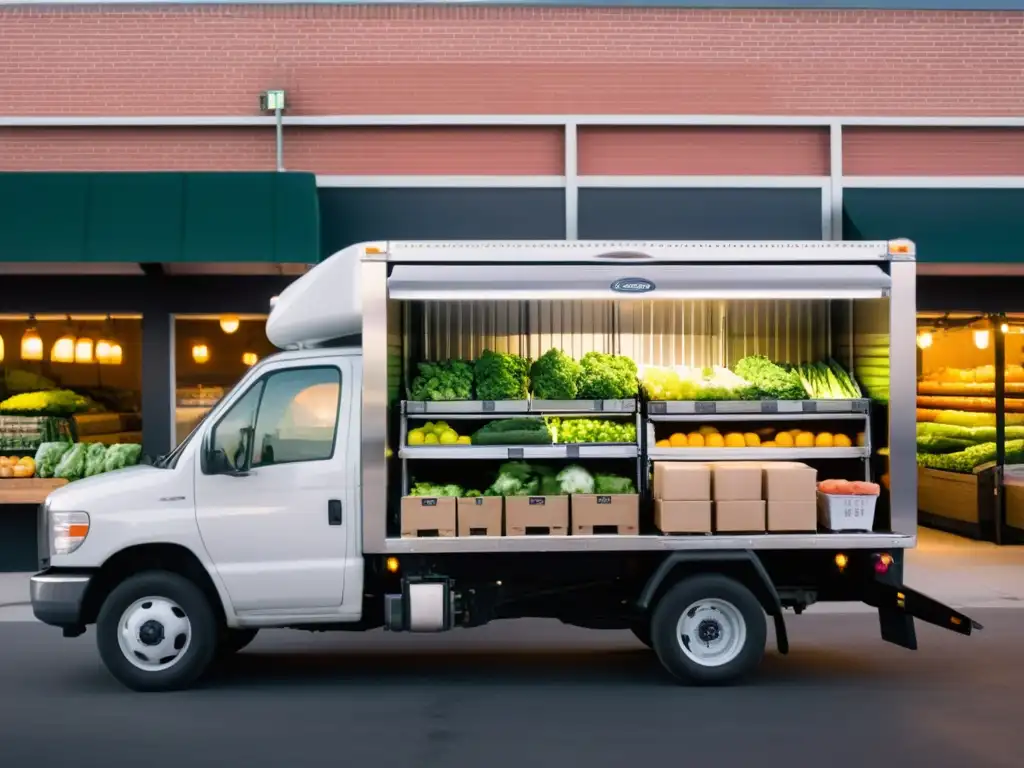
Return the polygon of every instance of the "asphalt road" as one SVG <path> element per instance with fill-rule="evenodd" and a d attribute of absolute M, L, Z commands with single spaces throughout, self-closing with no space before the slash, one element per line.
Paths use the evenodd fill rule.
<path fill-rule="evenodd" d="M 787 658 L 770 652 L 757 679 L 750 686 L 721 689 L 686 689 L 668 683 L 652 654 L 625 633 L 576 630 L 552 622 L 520 621 L 435 636 L 267 632 L 201 690 L 172 694 L 134 694 L 118 686 L 99 664 L 92 633 L 67 641 L 55 630 L 31 623 L 0 623 L 0 767 L 133 766 L 151 768 L 351 766 L 355 768 L 574 768 L 624 768 L 648 765 L 861 768 L 872 765 L 927 765 L 931 768 L 1019 768 L 1024 678 L 1024 610 L 977 612 L 986 630 L 970 639 L 920 626 L 921 651 L 911 653 L 880 642 L 875 617 L 865 614 L 804 616 L 790 620 L 793 649 Z"/>

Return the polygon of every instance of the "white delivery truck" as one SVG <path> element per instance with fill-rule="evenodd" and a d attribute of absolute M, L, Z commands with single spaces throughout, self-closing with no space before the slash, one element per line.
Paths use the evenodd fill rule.
<path fill-rule="evenodd" d="M 150 463 L 73 483 L 52 493 L 40 510 L 41 571 L 30 582 L 34 615 L 73 638 L 95 624 L 100 655 L 114 677 L 133 690 L 173 690 L 194 684 L 217 660 L 246 646 L 261 628 L 438 632 L 504 618 L 547 617 L 584 628 L 631 629 L 677 680 L 704 684 L 730 682 L 755 669 L 764 654 L 769 616 L 780 653 L 789 650 L 784 613 L 822 601 L 861 601 L 877 608 L 883 639 L 914 650 L 914 617 L 968 636 L 978 623 L 902 585 L 903 552 L 916 543 L 915 391 L 915 256 L 912 242 L 378 242 L 348 247 L 315 267 L 280 294 L 267 321 L 267 336 L 283 352 L 258 362 L 177 448 Z"/>

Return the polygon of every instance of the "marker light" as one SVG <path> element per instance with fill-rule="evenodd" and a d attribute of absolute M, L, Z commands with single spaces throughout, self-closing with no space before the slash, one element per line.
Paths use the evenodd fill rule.
<path fill-rule="evenodd" d="M 848 564 L 848 559 L 846 555 L 842 553 L 840 553 L 835 556 L 835 563 L 837 567 L 840 571 L 844 570 Z"/>
<path fill-rule="evenodd" d="M 393 557 L 386 558 L 386 569 L 391 573 L 396 573 L 399 568 L 399 563 L 398 559 Z"/>
<path fill-rule="evenodd" d="M 79 548 L 85 540 L 88 534 L 90 525 L 89 515 L 84 512 L 52 512 L 50 516 L 50 529 L 52 553 L 58 555 L 65 555 L 70 554 Z"/>

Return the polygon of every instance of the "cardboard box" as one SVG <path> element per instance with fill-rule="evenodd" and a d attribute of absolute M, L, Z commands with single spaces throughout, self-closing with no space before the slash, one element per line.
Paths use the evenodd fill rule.
<path fill-rule="evenodd" d="M 621 535 L 637 535 L 639 531 L 639 496 L 635 494 L 600 495 L 592 494 L 574 494 L 571 498 L 571 511 L 572 533 L 578 535 L 616 534 Z"/>
<path fill-rule="evenodd" d="M 661 532 L 669 534 L 711 533 L 712 529 L 712 501 L 675 501 L 655 500 L 654 524 Z"/>
<path fill-rule="evenodd" d="M 715 531 L 740 533 L 761 532 L 766 531 L 766 503 L 761 500 L 730 500 L 730 501 L 715 501 Z"/>
<path fill-rule="evenodd" d="M 503 499 L 499 497 L 479 497 L 457 499 L 458 537 L 477 536 L 502 536 L 503 506 Z"/>
<path fill-rule="evenodd" d="M 763 467 L 761 463 L 753 462 L 716 462 L 711 465 L 712 473 L 712 484 L 713 500 L 718 501 L 758 501 L 763 499 Z"/>
<path fill-rule="evenodd" d="M 515 496 L 505 498 L 505 521 L 506 535 L 511 536 L 538 535 L 568 535 L 569 517 L 569 496 Z"/>
<path fill-rule="evenodd" d="M 452 497 L 403 497 L 401 501 L 401 512 L 400 529 L 402 538 L 433 537 L 454 537 L 456 533 L 456 499 Z"/>
<path fill-rule="evenodd" d="M 801 504 L 816 502 L 817 484 L 817 470 L 801 462 L 768 462 L 763 465 L 765 499 L 770 503 L 774 501 L 783 502 L 793 502 Z"/>
<path fill-rule="evenodd" d="M 705 501 L 711 499 L 711 467 L 704 463 L 678 462 L 654 462 L 653 498 L 671 501 Z"/>
<path fill-rule="evenodd" d="M 785 532 L 817 532 L 817 501 L 808 502 L 802 501 L 767 501 L 767 527 L 768 531 Z"/>

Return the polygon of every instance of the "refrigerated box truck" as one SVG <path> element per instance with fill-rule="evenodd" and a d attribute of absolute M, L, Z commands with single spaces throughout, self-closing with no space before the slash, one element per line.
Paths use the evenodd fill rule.
<path fill-rule="evenodd" d="M 52 493 L 40 510 L 41 571 L 30 580 L 34 615 L 73 638 L 95 624 L 99 655 L 115 678 L 137 691 L 191 686 L 220 659 L 245 647 L 261 628 L 438 632 L 508 618 L 544 617 L 591 629 L 630 629 L 679 681 L 703 684 L 734 682 L 756 668 L 764 653 L 769 618 L 780 654 L 789 651 L 784 613 L 824 601 L 859 601 L 877 608 L 883 640 L 916 649 L 914 617 L 965 635 L 981 627 L 971 619 L 903 585 L 903 553 L 916 543 L 915 386 L 915 256 L 913 242 L 378 242 L 346 247 L 295 281 L 273 303 L 265 331 L 281 352 L 258 362 L 178 447 L 150 463 L 73 483 Z M 508 363 L 513 384 L 484 376 Z M 600 377 L 626 359 L 614 386 Z M 794 372 L 805 392 L 791 391 Z"/>

